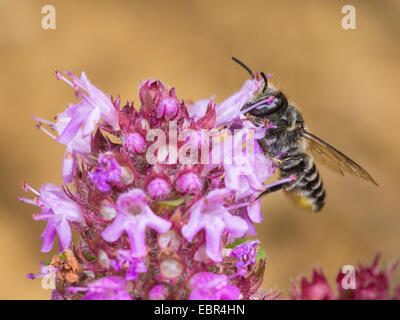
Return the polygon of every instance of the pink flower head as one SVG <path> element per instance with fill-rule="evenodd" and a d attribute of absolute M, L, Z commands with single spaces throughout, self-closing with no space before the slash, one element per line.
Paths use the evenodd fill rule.
<path fill-rule="evenodd" d="M 182 234 L 187 240 L 192 241 L 199 232 L 204 229 L 206 234 L 206 250 L 208 257 L 217 262 L 222 261 L 221 250 L 221 238 L 224 231 L 227 231 L 236 237 L 240 237 L 244 235 L 248 229 L 248 226 L 245 220 L 237 216 L 233 216 L 224 205 L 225 203 L 225 199 L 231 195 L 231 191 L 227 189 L 218 189 L 209 192 L 207 196 L 197 201 L 192 207 L 189 212 L 189 222 L 182 227 Z"/>
<path fill-rule="evenodd" d="M 41 214 L 33 216 L 35 220 L 47 220 L 47 225 L 44 231 L 40 236 L 43 241 L 41 252 L 49 252 L 53 246 L 56 234 L 58 234 L 60 242 L 61 249 L 69 248 L 72 236 L 69 222 L 74 222 L 82 225 L 86 225 L 84 218 L 79 207 L 67 197 L 61 187 L 53 184 L 45 184 L 40 189 L 40 195 L 38 203 L 42 209 Z"/>
<path fill-rule="evenodd" d="M 117 257 L 115 260 L 111 260 L 110 263 L 113 268 L 118 271 L 126 273 L 125 279 L 128 281 L 137 279 L 139 274 L 147 272 L 147 268 L 144 263 L 144 257 L 137 258 L 132 255 L 131 251 L 127 250 L 118 250 Z"/>
<path fill-rule="evenodd" d="M 356 289 L 343 289 L 342 282 L 346 274 L 342 273 L 339 273 L 336 280 L 339 293 L 339 299 L 354 300 L 384 300 L 389 299 L 389 289 L 390 277 L 396 266 L 396 264 L 387 271 L 381 271 L 378 267 L 380 256 L 380 254 L 377 254 L 371 266 L 366 267 L 360 264 L 355 273 L 355 279 Z"/>
<path fill-rule="evenodd" d="M 131 296 L 127 293 L 126 288 L 126 281 L 122 278 L 114 276 L 107 276 L 109 277 L 104 277 L 90 284 L 87 288 L 87 292 L 82 298 L 82 300 L 133 300 Z"/>
<path fill-rule="evenodd" d="M 265 180 L 274 173 L 274 165 L 263 153 L 257 141 L 275 125 L 266 121 L 252 122 L 244 118 L 247 111 L 263 104 L 277 104 L 273 96 L 251 103 L 264 84 L 260 77 L 247 81 L 240 90 L 218 106 L 214 103 L 213 98 L 195 102 L 187 108 L 184 100 L 179 100 L 173 88 L 169 88 L 156 79 L 142 83 L 139 90 L 140 108 L 135 108 L 131 101 L 122 106 L 120 99 L 108 97 L 88 81 L 84 73 L 78 78 L 70 73 L 68 79 L 57 72 L 57 76 L 75 88 L 79 101 L 58 115 L 56 123 L 34 117 L 39 123 L 38 128 L 65 146 L 63 169 L 64 183 L 72 183 L 63 187 L 47 184 L 41 187 L 40 194 L 24 182 L 23 191 L 31 191 L 37 196 L 33 199 L 19 198 L 23 202 L 41 207 L 41 213 L 34 215 L 34 220 L 47 220 L 47 226 L 41 236 L 43 240 L 42 252 L 50 251 L 58 234 L 63 252 L 51 258 L 38 275 L 30 274 L 29 279 L 40 277 L 55 279 L 57 287 L 52 294 L 53 299 L 152 299 L 254 299 L 278 298 L 279 293 L 260 290 L 264 276 L 266 258 L 257 240 L 244 239 L 244 235 L 255 235 L 254 223 L 262 222 L 260 200 L 254 200 L 266 189 L 295 180 L 295 176 L 286 177 L 265 186 Z M 386 272 L 378 270 L 378 258 L 371 267 L 360 266 L 356 271 L 356 289 L 345 289 L 338 287 L 339 294 L 334 295 L 322 271 L 314 271 L 310 282 L 304 277 L 292 296 L 298 299 L 385 299 L 389 297 L 389 277 L 394 268 Z M 71 245 L 71 230 L 80 235 L 79 243 Z M 152 162 L 146 153 L 149 148 L 159 161 Z M 338 285 L 349 278 L 338 275 Z M 400 298 L 400 288 L 391 297 Z M 48 124 L 55 134 L 44 128 L 43 124 Z"/>
<path fill-rule="evenodd" d="M 294 288 L 294 298 L 302 300 L 330 300 L 334 299 L 334 294 L 322 270 L 319 271 L 315 270 L 313 272 L 312 279 L 310 282 L 304 277 L 302 278 L 301 283 L 300 292 L 297 292 L 297 289 Z"/>
<path fill-rule="evenodd" d="M 147 227 L 155 230 L 160 233 L 163 233 L 169 230 L 171 226 L 171 222 L 163 219 L 154 213 L 148 205 L 148 200 L 145 193 L 140 189 L 132 189 L 127 192 L 120 195 L 117 201 L 117 215 L 114 221 L 102 232 L 102 236 L 106 241 L 111 242 L 117 241 L 121 236 L 124 231 L 127 233 L 130 241 L 132 256 L 137 258 L 142 257 L 146 254 L 145 232 Z"/>
<path fill-rule="evenodd" d="M 216 274 L 208 272 L 200 272 L 195 275 L 191 278 L 190 283 L 193 288 L 190 295 L 189 300 L 237 300 L 240 296 L 240 292 L 238 288 L 230 284 L 228 278 L 225 274 Z"/>
<path fill-rule="evenodd" d="M 114 182 L 119 183 L 121 180 L 122 169 L 121 167 L 115 158 L 108 154 L 103 154 L 98 156 L 98 165 L 94 171 L 89 173 L 89 175 L 93 182 L 101 192 L 106 192 L 110 190 L 110 183 Z"/>
<path fill-rule="evenodd" d="M 354 278 L 351 274 L 346 280 L 345 278 L 347 274 L 340 272 L 337 277 L 336 280 L 337 287 L 339 294 L 335 296 L 328 283 L 322 271 L 318 272 L 314 269 L 312 282 L 308 282 L 305 278 L 302 279 L 300 292 L 294 287 L 293 297 L 296 299 L 328 299 L 351 300 L 385 300 L 389 299 L 389 287 L 390 277 L 397 266 L 396 262 L 388 271 L 382 271 L 378 269 L 380 254 L 378 254 L 374 260 L 372 266 L 366 267 L 360 264 L 355 271 Z M 344 289 L 344 281 L 354 281 L 355 288 Z M 393 299 L 397 299 L 397 293 L 395 292 Z"/>

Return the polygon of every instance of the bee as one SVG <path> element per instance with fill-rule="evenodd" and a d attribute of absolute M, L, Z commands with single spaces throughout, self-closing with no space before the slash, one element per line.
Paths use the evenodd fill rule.
<path fill-rule="evenodd" d="M 298 109 L 291 103 L 281 91 L 268 83 L 267 77 L 261 72 L 264 83 L 263 88 L 251 98 L 249 102 L 244 105 L 241 110 L 245 112 L 245 117 L 258 127 L 265 126 L 269 128 L 263 138 L 257 140 L 265 156 L 275 163 L 279 169 L 281 178 L 297 177 L 291 181 L 273 185 L 262 192 L 257 199 L 269 193 L 283 189 L 286 194 L 294 201 L 296 205 L 307 210 L 320 211 L 324 205 L 326 197 L 326 192 L 320 175 L 315 164 L 314 159 L 340 175 L 349 174 L 361 178 L 377 186 L 377 183 L 366 170 L 341 152 L 315 135 L 309 132 L 302 116 Z M 232 56 L 234 61 L 244 68 L 255 79 L 254 74 L 243 62 Z"/>

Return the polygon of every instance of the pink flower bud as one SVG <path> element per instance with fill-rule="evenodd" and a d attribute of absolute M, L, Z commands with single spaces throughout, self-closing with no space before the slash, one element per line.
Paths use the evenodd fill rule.
<path fill-rule="evenodd" d="M 185 194 L 194 192 L 199 191 L 201 187 L 201 183 L 199 178 L 196 174 L 192 172 L 189 172 L 182 175 L 176 180 L 175 185 L 176 190 L 180 193 Z"/>
<path fill-rule="evenodd" d="M 126 147 L 128 151 L 138 154 L 142 154 L 146 149 L 146 143 L 143 137 L 138 133 L 134 132 L 127 135 L 125 139 L 124 144 Z"/>
<path fill-rule="evenodd" d="M 181 245 L 182 237 L 174 230 L 170 230 L 158 236 L 158 244 L 161 249 L 165 249 L 171 251 L 178 251 Z"/>
<path fill-rule="evenodd" d="M 166 300 L 168 293 L 167 289 L 162 285 L 155 285 L 149 292 L 149 299 L 154 300 Z"/>
<path fill-rule="evenodd" d="M 155 178 L 147 184 L 147 191 L 150 196 L 153 200 L 158 199 L 164 199 L 168 198 L 170 191 L 170 187 L 169 183 L 165 180 L 161 178 Z"/>
<path fill-rule="evenodd" d="M 171 257 L 166 259 L 161 262 L 159 267 L 160 269 L 160 275 L 161 279 L 166 280 L 173 282 L 182 274 L 184 270 L 184 266 L 181 262 L 174 258 Z"/>
<path fill-rule="evenodd" d="M 149 111 L 156 107 L 159 102 L 162 96 L 166 96 L 168 93 L 165 87 L 160 81 L 156 80 L 148 80 L 142 84 L 139 90 L 139 96 L 141 101 L 144 108 L 144 109 Z"/>
<path fill-rule="evenodd" d="M 157 118 L 163 118 L 167 120 L 168 120 L 174 119 L 178 112 L 178 102 L 176 99 L 172 98 L 163 98 L 158 104 L 157 106 L 156 113 Z"/>

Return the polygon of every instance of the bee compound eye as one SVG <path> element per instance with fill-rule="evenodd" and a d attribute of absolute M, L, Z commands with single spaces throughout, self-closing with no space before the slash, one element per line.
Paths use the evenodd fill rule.
<path fill-rule="evenodd" d="M 271 104 L 265 103 L 258 106 L 251 110 L 250 111 L 249 113 L 254 116 L 264 116 L 269 115 L 278 111 L 282 106 L 280 102 L 280 100 L 276 99 Z"/>

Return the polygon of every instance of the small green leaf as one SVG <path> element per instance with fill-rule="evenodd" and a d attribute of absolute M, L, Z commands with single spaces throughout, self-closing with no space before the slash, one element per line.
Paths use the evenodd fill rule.
<path fill-rule="evenodd" d="M 234 242 L 230 244 L 225 246 L 225 248 L 232 249 L 238 246 L 239 245 L 244 243 L 248 241 L 244 238 L 238 238 L 238 239 L 234 241 Z"/>
<path fill-rule="evenodd" d="M 169 207 L 176 207 L 182 204 L 185 200 L 185 198 L 178 198 L 180 199 L 173 200 L 163 201 L 159 201 L 158 204 L 163 205 Z"/>
<path fill-rule="evenodd" d="M 259 246 L 258 249 L 257 255 L 256 258 L 258 260 L 262 260 L 266 259 L 267 256 L 265 250 Z"/>
<path fill-rule="evenodd" d="M 50 264 L 52 260 L 52 258 L 51 258 L 43 264 L 45 265 L 43 266 L 47 266 L 50 265 Z"/>
<path fill-rule="evenodd" d="M 65 255 L 63 254 L 58 254 L 58 257 L 63 260 L 66 261 L 67 261 L 67 259 Z"/>

